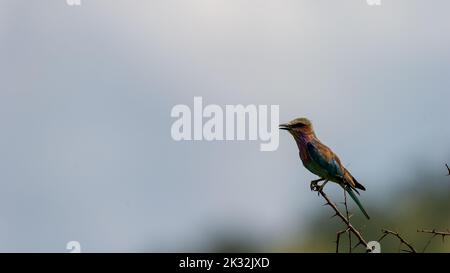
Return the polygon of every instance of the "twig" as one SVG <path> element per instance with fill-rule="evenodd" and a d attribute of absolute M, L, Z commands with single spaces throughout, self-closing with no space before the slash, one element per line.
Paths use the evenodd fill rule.
<path fill-rule="evenodd" d="M 339 248 L 340 238 L 342 234 L 349 232 L 349 228 L 347 228 L 347 229 L 339 231 L 338 233 L 337 231 L 336 247 L 336 253 L 339 253 Z"/>
<path fill-rule="evenodd" d="M 417 232 L 422 233 L 428 233 L 436 235 L 439 235 L 444 237 L 446 236 L 450 236 L 450 230 L 444 231 L 438 231 L 434 229 L 432 230 L 422 229 L 418 229 Z"/>
<path fill-rule="evenodd" d="M 450 166 L 449 168 L 448 164 L 445 164 L 446 167 L 449 173 L 447 176 L 450 176 Z"/>
<path fill-rule="evenodd" d="M 328 197 L 321 189 L 317 192 L 326 200 L 326 204 L 323 204 L 329 206 L 335 211 L 335 215 L 332 216 L 338 216 L 347 226 L 348 231 L 345 232 L 350 232 L 352 233 L 358 238 L 359 242 L 352 248 L 355 248 L 360 245 L 363 245 L 366 249 L 367 247 L 367 241 L 363 238 L 361 234 L 350 222 L 338 209 L 337 207 Z M 344 233 L 343 231 L 341 234 Z"/>
<path fill-rule="evenodd" d="M 433 234 L 427 242 L 423 250 L 424 253 L 428 247 L 433 239 L 438 236 L 442 236 L 443 243 L 444 241 L 445 243 L 445 238 L 446 236 L 450 236 L 450 232 L 449 230 L 445 231 L 438 231 L 434 229 L 432 230 L 423 229 L 419 229 L 416 231 L 420 233 L 424 233 Z"/>
<path fill-rule="evenodd" d="M 345 189 L 344 191 L 344 202 L 346 213 L 346 217 L 349 222 L 350 222 L 350 217 L 347 204 L 347 195 Z M 348 232 L 349 242 L 349 253 L 353 252 L 352 251 L 352 237 L 350 232 Z"/>
<path fill-rule="evenodd" d="M 377 241 L 380 242 L 388 235 L 392 235 L 396 237 L 400 240 L 400 246 L 403 244 L 409 248 L 409 252 L 407 249 L 406 252 L 408 252 L 417 253 L 416 249 L 409 243 L 397 232 L 385 229 L 382 229 L 383 236 L 382 234 L 381 238 Z M 405 251 L 404 249 L 403 251 Z"/>

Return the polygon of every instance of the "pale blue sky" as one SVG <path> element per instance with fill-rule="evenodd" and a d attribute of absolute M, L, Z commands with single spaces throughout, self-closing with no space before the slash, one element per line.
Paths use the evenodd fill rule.
<path fill-rule="evenodd" d="M 79 240 L 84 251 L 155 251 L 206 250 L 216 233 L 236 231 L 252 236 L 263 243 L 289 236 L 308 221 L 320 201 L 309 190 L 309 183 L 314 177 L 301 167 L 294 141 L 286 134 L 281 133 L 279 150 L 275 152 L 260 152 L 258 142 L 174 142 L 170 136 L 172 106 L 179 103 L 192 105 L 194 96 L 202 96 L 205 104 L 280 104 L 280 121 L 287 121 L 300 115 L 313 119 L 318 136 L 341 156 L 342 160 L 368 189 L 361 198 L 382 201 L 398 181 L 406 181 L 417 164 L 425 164 L 435 172 L 443 172 L 443 163 L 449 160 L 450 140 L 450 35 L 449 2 L 442 0 L 385 0 L 380 7 L 370 7 L 362 0 L 323 1 L 319 0 L 290 1 L 236 0 L 135 1 L 83 0 L 81 7 L 68 7 L 63 0 L 0 0 L 0 251 L 65 251 L 66 241 Z"/>

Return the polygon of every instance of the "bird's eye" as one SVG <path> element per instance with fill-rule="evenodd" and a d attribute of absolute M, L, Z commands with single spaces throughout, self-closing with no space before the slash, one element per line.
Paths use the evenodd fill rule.
<path fill-rule="evenodd" d="M 291 128 L 301 128 L 306 126 L 306 125 L 302 123 L 298 123 L 293 125 L 292 124 Z"/>

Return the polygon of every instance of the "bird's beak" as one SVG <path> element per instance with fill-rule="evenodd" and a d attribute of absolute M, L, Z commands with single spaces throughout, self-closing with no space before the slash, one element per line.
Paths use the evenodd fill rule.
<path fill-rule="evenodd" d="M 289 131 L 290 130 L 290 126 L 287 124 L 280 124 L 279 127 L 280 130 L 285 130 Z"/>

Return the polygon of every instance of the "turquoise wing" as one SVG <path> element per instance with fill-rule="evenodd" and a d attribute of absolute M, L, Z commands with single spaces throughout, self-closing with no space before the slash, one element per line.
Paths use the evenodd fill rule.
<path fill-rule="evenodd" d="M 316 143 L 311 142 L 307 144 L 307 149 L 310 156 L 313 161 L 320 166 L 323 170 L 327 172 L 329 176 L 336 177 L 342 177 L 343 175 L 340 165 L 335 158 L 330 150 L 324 150 L 328 148 L 324 147 L 326 146 L 319 148 L 315 146 L 319 144 L 318 143 Z M 323 153 L 327 151 L 327 154 Z M 323 152 L 320 151 L 322 150 Z"/>

